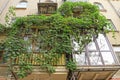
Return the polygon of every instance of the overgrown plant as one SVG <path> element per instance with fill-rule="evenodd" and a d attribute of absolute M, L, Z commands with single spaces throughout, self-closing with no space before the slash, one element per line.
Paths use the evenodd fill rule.
<path fill-rule="evenodd" d="M 15 12 L 15 7 L 14 6 L 10 6 L 7 13 L 6 12 L 5 20 L 6 24 L 5 25 L 6 27 L 10 27 L 13 17 L 14 19 L 16 15 Z"/>
<path fill-rule="evenodd" d="M 63 54 L 72 55 L 72 54 L 74 50 L 73 42 L 76 42 L 78 45 L 78 51 L 76 52 L 82 52 L 82 51 L 87 44 L 92 41 L 92 37 L 95 36 L 97 39 L 98 34 L 101 33 L 106 33 L 108 28 L 108 24 L 107 20 L 104 16 L 100 14 L 98 8 L 95 6 L 89 3 L 81 2 L 73 2 L 75 3 L 70 2 L 66 2 L 59 8 L 58 13 L 55 14 L 50 16 L 46 16 L 42 15 L 38 16 L 32 15 L 34 16 L 29 16 L 16 18 L 15 22 L 11 25 L 11 29 L 8 34 L 9 35 L 7 40 L 4 43 L 4 49 L 6 53 L 5 55 L 10 57 L 7 58 L 13 58 L 13 64 L 15 60 L 15 59 L 20 56 L 24 54 L 29 57 L 29 56 L 37 51 L 37 53 L 42 55 L 42 57 L 35 57 L 35 62 L 39 63 L 40 68 L 44 69 L 48 72 L 51 73 L 55 72 L 55 70 L 53 62 L 56 61 L 57 64 L 57 62 L 61 56 Z M 30 63 L 21 62 L 17 65 L 19 66 L 21 71 L 18 72 L 18 76 L 23 78 L 24 77 L 26 76 L 30 69 L 30 73 L 31 71 Z M 69 70 L 73 71 L 76 69 L 76 65 L 74 61 L 71 59 L 70 58 L 66 65 Z M 34 42 L 34 48 L 31 48 L 31 46 Z M 24 61 L 26 60 L 24 59 L 23 59 Z M 26 65 L 27 67 L 27 68 L 25 67 Z M 20 65 L 25 65 L 23 66 Z"/>
<path fill-rule="evenodd" d="M 67 61 L 66 68 L 70 70 L 71 71 L 75 71 L 77 68 L 76 61 L 75 60 L 71 60 L 71 58 L 68 62 Z"/>

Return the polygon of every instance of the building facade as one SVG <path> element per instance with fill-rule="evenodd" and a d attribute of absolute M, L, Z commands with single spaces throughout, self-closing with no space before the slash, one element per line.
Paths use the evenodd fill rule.
<path fill-rule="evenodd" d="M 99 34 L 99 37 L 95 41 L 88 44 L 88 45 L 82 53 L 83 54 L 77 54 L 73 55 L 73 57 L 76 61 L 78 66 L 77 67 L 77 71 L 74 72 L 73 75 L 71 75 L 64 65 L 65 65 L 65 56 L 62 56 L 61 60 L 59 63 L 60 66 L 55 66 L 56 68 L 56 72 L 50 76 L 44 71 L 43 70 L 37 71 L 37 66 L 31 74 L 21 80 L 112 80 L 120 80 L 120 71 L 117 70 L 119 70 L 120 54 L 120 32 L 119 34 L 120 26 L 120 0 L 68 0 L 69 1 L 75 2 L 77 1 L 90 2 L 90 3 L 95 5 L 98 6 L 99 9 L 101 14 L 102 14 L 109 20 L 111 25 L 112 25 L 115 32 L 114 34 L 111 32 L 105 35 L 101 34 Z M 45 14 L 48 15 L 52 13 L 63 3 L 67 0 L 13 0 L 0 0 L 0 23 L 5 23 L 5 16 L 10 6 L 14 6 L 15 7 L 16 17 L 19 17 L 33 15 Z M 12 79 L 10 75 L 7 74 L 9 74 L 6 70 L 8 65 L 2 64 L 0 66 L 0 80 L 4 80 L 3 76 L 5 76 L 6 79 L 9 80 L 14 80 L 14 78 Z M 43 5 L 43 4 L 51 3 L 52 7 L 52 8 L 45 6 L 43 7 L 48 7 L 43 9 L 41 8 Z M 2 41 L 2 39 L 6 36 L 0 35 L 0 41 Z M 2 58 L 0 54 L 0 59 Z M 4 74 L 1 72 L 6 72 Z M 12 18 L 13 20 L 15 19 L 13 18 Z"/>

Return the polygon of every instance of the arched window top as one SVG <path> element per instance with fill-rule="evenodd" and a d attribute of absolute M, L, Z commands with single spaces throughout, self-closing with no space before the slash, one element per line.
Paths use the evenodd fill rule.
<path fill-rule="evenodd" d="M 106 10 L 100 2 L 94 2 L 94 5 L 98 6 L 99 10 L 103 12 L 106 12 Z"/>
<path fill-rule="evenodd" d="M 105 9 L 104 8 L 102 4 L 98 2 L 94 2 L 95 5 L 98 6 L 99 9 L 101 10 Z"/>
<path fill-rule="evenodd" d="M 20 1 L 16 7 L 17 8 L 27 8 L 27 4 L 28 2 L 24 0 L 22 1 Z"/>

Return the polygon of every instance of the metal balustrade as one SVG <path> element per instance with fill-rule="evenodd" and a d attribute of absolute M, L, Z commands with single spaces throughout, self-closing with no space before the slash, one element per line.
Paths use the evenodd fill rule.
<path fill-rule="evenodd" d="M 25 61 L 25 62 L 34 66 L 37 66 L 42 64 L 42 60 L 41 62 L 37 62 L 36 58 L 37 59 L 39 56 L 39 59 L 44 60 L 45 58 L 43 54 L 42 54 L 32 53 L 34 54 L 29 54 L 29 57 L 26 57 L 25 54 L 23 54 L 18 57 L 14 60 L 14 64 L 16 65 L 20 63 L 20 61 Z M 51 60 L 52 62 L 51 61 L 52 65 L 55 65 L 58 66 L 56 65 L 60 66 L 65 65 L 65 61 L 66 57 L 65 59 L 65 54 L 60 55 L 62 56 L 58 55 L 56 56 L 59 58 L 55 59 L 57 58 L 54 58 Z"/>
<path fill-rule="evenodd" d="M 57 10 L 57 3 L 38 3 L 38 14 L 54 14 Z"/>

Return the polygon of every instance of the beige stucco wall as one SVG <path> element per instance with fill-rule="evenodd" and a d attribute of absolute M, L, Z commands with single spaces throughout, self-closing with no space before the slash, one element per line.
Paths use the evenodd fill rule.
<path fill-rule="evenodd" d="M 17 17 L 29 15 L 36 14 L 38 13 L 37 3 L 39 3 L 39 1 L 41 2 L 45 2 L 45 0 L 29 0 L 25 0 L 29 3 L 27 3 L 27 7 L 23 9 L 17 8 L 16 9 L 15 12 L 16 10 L 16 15 Z M 19 4 L 20 1 L 23 1 L 21 0 L 9 0 L 8 4 L 7 5 L 3 11 L 0 15 L 0 23 L 5 23 L 5 20 L 4 20 L 6 12 L 7 12 L 9 7 L 12 6 L 16 6 L 14 7 L 18 6 L 16 5 Z M 58 3 L 58 7 L 64 2 L 61 0 L 51 0 Z M 1 4 L 5 3 L 6 0 L 0 0 L 0 8 L 3 6 L 5 6 Z"/>
<path fill-rule="evenodd" d="M 120 45 L 120 31 L 119 33 L 120 29 L 120 19 L 118 15 L 116 13 L 113 7 L 112 6 L 113 4 L 115 8 L 117 11 L 119 7 L 120 9 L 120 4 L 119 6 L 120 2 L 119 0 L 110 0 L 110 3 L 109 1 L 109 0 L 88 0 L 92 3 L 97 2 L 101 3 L 106 11 L 102 11 L 104 12 L 100 11 L 102 15 L 103 14 L 107 19 L 111 19 L 116 28 L 117 33 L 116 31 L 115 34 L 115 38 L 112 37 L 114 36 L 113 33 L 108 33 L 107 35 L 109 39 L 111 44 L 116 45 Z M 112 5 L 110 4 L 111 1 Z"/>
<path fill-rule="evenodd" d="M 5 15 L 6 15 L 6 13 L 8 12 L 8 9 L 10 6 L 14 6 L 14 4 L 17 0 L 15 0 L 13 1 L 13 0 L 0 0 L 0 2 L 1 4 L 0 4 L 1 6 L 0 6 L 0 9 L 2 9 L 2 7 L 4 7 L 4 10 L 2 11 L 2 13 L 0 13 L 0 23 L 3 23 L 3 24 L 5 23 Z M 6 6 L 3 5 L 6 4 Z M 3 1 L 5 2 L 3 3 Z M 6 3 L 7 3 L 7 4 Z"/>
<path fill-rule="evenodd" d="M 111 5 L 114 7 L 113 10 L 112 14 L 114 11 L 114 13 L 117 12 L 116 14 L 111 15 L 112 19 L 112 21 L 113 21 L 115 26 L 116 26 L 118 32 L 116 32 L 115 36 L 116 34 L 115 38 L 117 39 L 113 39 L 112 37 L 111 41 L 113 44 L 120 45 L 120 12 L 119 15 L 117 15 L 118 11 L 120 8 L 120 0 L 110 0 Z M 110 37 L 109 38 L 110 40 Z"/>

